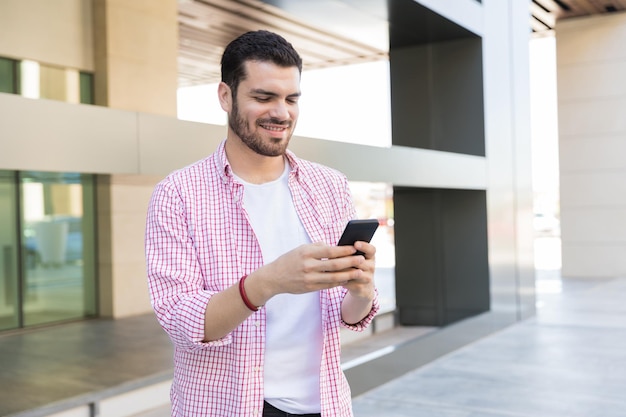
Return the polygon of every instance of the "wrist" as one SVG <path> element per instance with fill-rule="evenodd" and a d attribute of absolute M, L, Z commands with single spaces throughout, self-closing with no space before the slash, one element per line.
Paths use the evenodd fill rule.
<path fill-rule="evenodd" d="M 263 305 L 256 304 L 252 302 L 248 296 L 248 293 L 246 289 L 245 283 L 249 275 L 245 275 L 240 278 L 238 285 L 239 292 L 242 300 L 246 307 L 251 311 L 255 312 L 259 310 Z"/>
<path fill-rule="evenodd" d="M 250 310 L 255 311 L 264 306 L 271 296 L 267 294 L 267 289 L 263 282 L 259 280 L 259 275 L 256 271 L 244 277 L 240 280 L 240 292 L 242 296 L 242 301 L 245 298 L 244 302 Z"/>
<path fill-rule="evenodd" d="M 365 290 L 361 289 L 357 290 L 349 290 L 348 293 L 350 297 L 360 301 L 369 302 L 373 301 L 376 295 L 375 289 L 371 289 Z"/>

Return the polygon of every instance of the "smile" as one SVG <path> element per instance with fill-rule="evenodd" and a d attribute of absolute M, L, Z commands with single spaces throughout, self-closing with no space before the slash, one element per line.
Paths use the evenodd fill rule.
<path fill-rule="evenodd" d="M 261 127 L 267 130 L 278 132 L 281 132 L 287 129 L 287 126 L 276 126 L 260 124 Z"/>

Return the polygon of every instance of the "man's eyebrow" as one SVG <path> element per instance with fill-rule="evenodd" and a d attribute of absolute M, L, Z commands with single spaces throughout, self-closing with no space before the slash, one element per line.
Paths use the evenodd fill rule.
<path fill-rule="evenodd" d="M 271 91 L 267 91 L 262 89 L 252 89 L 250 92 L 253 94 L 257 94 L 275 97 L 279 95 Z M 288 97 L 297 97 L 301 96 L 301 92 L 298 92 L 290 94 L 289 93 Z"/>

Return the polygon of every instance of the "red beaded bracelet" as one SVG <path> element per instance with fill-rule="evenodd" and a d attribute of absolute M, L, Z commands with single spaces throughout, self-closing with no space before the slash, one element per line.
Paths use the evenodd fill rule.
<path fill-rule="evenodd" d="M 244 285 L 244 282 L 247 277 L 247 275 L 245 275 L 240 279 L 239 284 L 239 291 L 242 299 L 244 303 L 248 309 L 254 312 L 259 310 L 262 306 L 257 307 L 253 305 L 247 296 Z"/>

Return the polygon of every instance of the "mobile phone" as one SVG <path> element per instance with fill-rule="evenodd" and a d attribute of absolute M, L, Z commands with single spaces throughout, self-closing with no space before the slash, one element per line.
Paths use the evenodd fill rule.
<path fill-rule="evenodd" d="M 376 219 L 362 219 L 358 220 L 350 220 L 347 224 L 342 235 L 337 244 L 338 246 L 347 245 L 352 245 L 357 241 L 361 241 L 370 242 L 379 225 L 379 221 Z M 363 255 L 363 252 L 357 251 L 354 255 Z"/>

